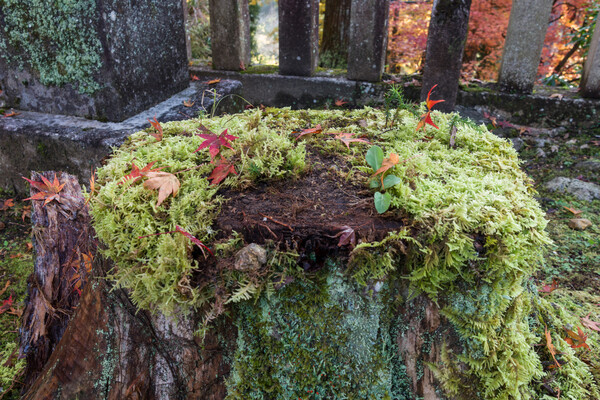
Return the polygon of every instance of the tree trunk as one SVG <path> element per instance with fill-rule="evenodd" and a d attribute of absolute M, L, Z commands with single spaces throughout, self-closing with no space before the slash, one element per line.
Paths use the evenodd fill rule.
<path fill-rule="evenodd" d="M 347 62 L 349 39 L 350 22 L 351 0 L 326 0 L 323 28 L 323 34 L 320 46 L 320 64 L 323 67 L 336 68 L 346 68 Z"/>

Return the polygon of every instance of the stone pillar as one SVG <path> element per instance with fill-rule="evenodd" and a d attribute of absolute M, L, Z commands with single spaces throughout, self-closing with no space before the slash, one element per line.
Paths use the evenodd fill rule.
<path fill-rule="evenodd" d="M 596 24 L 588 52 L 588 55 L 584 65 L 580 86 L 581 96 L 589 98 L 600 98 L 600 23 L 600 18 L 597 16 Z"/>
<path fill-rule="evenodd" d="M 189 86 L 188 63 L 186 53 L 184 14 L 181 0 L 139 0 L 135 2 L 115 0 L 92 0 L 62 1 L 59 8 L 54 0 L 38 0 L 34 2 L 6 2 L 0 9 L 0 84 L 9 107 L 41 112 L 71 115 L 103 120 L 120 121 L 162 101 Z"/>
<path fill-rule="evenodd" d="M 447 112 L 453 111 L 456 101 L 464 48 L 466 41 L 471 0 L 435 0 L 432 7 L 432 11 L 428 34 L 421 97 L 421 101 L 425 100 L 430 89 L 437 84 L 434 99 L 443 99 L 446 101 L 437 105 L 436 109 Z"/>
<path fill-rule="evenodd" d="M 212 63 L 213 69 L 228 70 L 237 71 L 245 69 L 250 63 L 250 26 L 249 17 L 248 0 L 210 0 L 209 4 L 210 12 Z"/>
<path fill-rule="evenodd" d="M 499 75 L 499 86 L 505 90 L 513 91 L 521 93 L 531 93 L 535 81 L 552 7 L 553 0 L 513 0 Z"/>
<path fill-rule="evenodd" d="M 319 0 L 279 0 L 279 74 L 286 75 L 309 76 L 313 74 L 317 66 L 318 60 L 318 26 Z"/>
<path fill-rule="evenodd" d="M 350 40 L 348 55 L 348 70 L 347 77 L 352 80 L 379 81 L 384 69 L 387 46 L 388 28 L 389 0 L 352 0 L 351 7 Z"/>

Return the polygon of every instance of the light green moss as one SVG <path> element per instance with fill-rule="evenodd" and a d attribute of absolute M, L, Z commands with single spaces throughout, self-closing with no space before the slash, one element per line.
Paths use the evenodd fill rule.
<path fill-rule="evenodd" d="M 0 13 L 4 18 L 3 32 L 0 32 L 0 56 L 22 68 L 29 65 L 43 85 L 61 86 L 70 82 L 82 93 L 91 94 L 102 88 L 93 75 L 100 69 L 102 48 L 95 29 L 96 23 L 96 0 L 0 0 Z M 6 51 L 10 47 L 12 51 Z"/>
<path fill-rule="evenodd" d="M 230 149 L 222 149 L 223 155 L 234 162 L 239 175 L 229 177 L 219 186 L 242 190 L 260 181 L 291 179 L 305 172 L 307 149 L 347 160 L 350 170 L 331 175 L 366 185 L 372 171 L 365 161 L 366 145 L 352 144 L 349 148 L 321 133 L 297 141 L 291 133 L 321 124 L 325 132 L 357 132 L 384 149 L 385 156 L 396 152 L 402 161 L 391 169 L 403 182 L 387 190 L 393 195 L 388 217 L 405 220 L 405 227 L 379 242 L 361 243 L 353 251 L 345 271 L 356 283 L 371 287 L 374 281 L 402 280 L 409 283 L 411 294 L 423 293 L 436 302 L 458 333 L 463 351 L 459 353 L 444 352 L 441 365 L 433 367 L 449 397 L 497 399 L 536 399 L 540 397 L 539 380 L 548 374 L 534 345 L 540 344 L 540 325 L 532 325 L 530 317 L 544 307 L 536 292 L 528 287 L 528 280 L 542 261 L 543 247 L 549 243 L 544 216 L 533 196 L 530 180 L 519 168 L 518 158 L 510 143 L 455 115 L 433 112 L 433 119 L 441 128 L 416 133 L 417 117 L 407 109 L 398 111 L 395 128 L 388 129 L 384 112 L 368 108 L 351 111 L 292 111 L 288 109 L 250 110 L 243 114 L 201 121 L 218 134 L 227 127 L 228 133 L 239 137 Z M 98 173 L 101 192 L 91 201 L 97 234 L 109 246 L 105 253 L 116 262 L 115 280 L 129 289 L 135 302 L 142 307 L 169 312 L 207 305 L 215 296 L 214 287 L 182 291 L 179 283 L 203 265 L 190 257 L 191 243 L 181 235 L 140 236 L 173 230 L 178 224 L 209 245 L 216 235 L 211 226 L 225 200 L 206 179 L 213 167 L 207 151 L 193 153 L 203 139 L 181 133 L 194 132 L 199 120 L 165 124 L 165 138 L 159 143 L 143 132 L 135 134 Z M 239 345 L 229 386 L 231 398 L 263 398 L 272 392 L 287 398 L 318 387 L 333 396 L 332 387 L 325 387 L 311 361 L 336 366 L 335 352 L 349 352 L 358 358 L 361 353 L 339 324 L 329 326 L 322 321 L 337 321 L 329 311 L 343 312 L 345 306 L 323 307 L 332 301 L 330 276 L 324 273 L 307 282 L 294 266 L 294 256 L 277 259 L 276 245 L 269 250 L 271 260 L 261 274 L 263 281 L 239 271 L 221 274 L 230 303 L 238 303 Z M 375 362 L 385 353 L 381 345 L 387 341 L 380 335 L 363 359 L 346 371 L 347 393 L 361 393 L 357 398 L 409 397 L 406 369 L 398 355 L 390 355 L 386 363 Z M 139 185 L 118 185 L 119 180 L 130 171 L 132 160 L 140 167 L 157 160 L 169 172 L 185 171 L 178 174 L 181 184 L 180 194 L 156 208 L 156 194 Z M 565 382 L 562 394 L 567 398 L 593 392 L 592 387 L 581 389 Z M 240 237 L 234 237 L 217 252 L 224 257 L 241 245 Z M 277 291 L 273 283 L 283 276 L 294 276 L 294 284 Z M 303 309 L 323 309 L 323 319 L 311 320 Z M 457 128 L 455 148 L 449 147 L 449 130 L 454 120 Z M 405 329 L 386 318 L 386 335 Z M 575 380 L 591 376 L 584 365 L 581 372 L 568 372 Z M 332 342 L 325 359 L 316 352 L 324 342 Z M 351 385 L 360 379 L 370 383 L 366 389 Z M 371 307 L 368 296 L 362 297 L 363 307 Z M 438 338 L 425 338 L 424 346 Z M 346 280 L 343 289 L 352 292 Z M 342 318 L 335 323 L 351 324 Z M 253 298 L 257 305 L 242 300 Z M 279 360 L 277 354 L 287 354 Z"/>

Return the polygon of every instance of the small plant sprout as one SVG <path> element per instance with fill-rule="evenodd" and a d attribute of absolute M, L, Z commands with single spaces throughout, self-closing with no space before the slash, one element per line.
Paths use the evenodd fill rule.
<path fill-rule="evenodd" d="M 367 162 L 374 172 L 369 183 L 371 188 L 379 188 L 382 190 L 375 192 L 374 199 L 375 207 L 378 213 L 382 214 L 388 210 L 391 202 L 391 194 L 387 192 L 381 193 L 384 191 L 396 185 L 401 182 L 400 178 L 392 174 L 388 174 L 390 168 L 399 163 L 399 156 L 392 152 L 388 158 L 384 158 L 382 149 L 378 146 L 373 146 L 367 151 L 366 158 Z"/>
<path fill-rule="evenodd" d="M 426 101 L 427 112 L 421 116 L 421 118 L 416 128 L 417 133 L 420 129 L 424 129 L 426 124 L 428 124 L 438 129 L 440 128 L 435 125 L 430 115 L 432 107 L 436 104 L 446 100 L 430 100 L 430 96 L 433 90 L 437 85 L 437 84 L 432 87 L 428 93 Z"/>

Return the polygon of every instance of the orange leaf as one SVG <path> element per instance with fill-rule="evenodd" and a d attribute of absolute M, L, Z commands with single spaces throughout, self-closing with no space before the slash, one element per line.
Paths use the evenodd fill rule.
<path fill-rule="evenodd" d="M 597 332 L 600 332 L 600 326 L 598 322 L 593 321 L 589 319 L 590 314 L 586 315 L 588 316 L 582 317 L 580 318 L 583 325 L 587 328 L 593 330 Z"/>
<path fill-rule="evenodd" d="M 335 101 L 335 105 L 339 107 L 341 107 L 346 104 L 348 103 L 348 102 L 341 99 L 336 99 Z"/>
<path fill-rule="evenodd" d="M 33 181 L 24 177 L 22 178 L 29 182 L 33 186 L 40 191 L 29 198 L 23 200 L 44 200 L 44 206 L 53 200 L 60 202 L 61 201 L 59 193 L 64 187 L 65 183 L 61 184 L 58 180 L 55 174 L 53 182 L 51 182 L 43 176 L 41 176 L 42 182 Z"/>
<path fill-rule="evenodd" d="M 208 85 L 219 83 L 222 80 L 220 79 L 215 79 L 211 80 L 203 82 L 204 83 Z"/>
<path fill-rule="evenodd" d="M 9 208 L 14 206 L 14 202 L 12 198 L 10 199 L 4 200 L 0 200 L 0 211 L 4 211 L 9 209 Z"/>
<path fill-rule="evenodd" d="M 577 326 L 578 333 L 577 334 L 571 330 L 565 327 L 566 332 L 568 337 L 564 340 L 573 348 L 578 348 L 583 347 L 591 350 L 589 346 L 586 342 L 588 336 Z"/>
<path fill-rule="evenodd" d="M 546 346 L 548 349 L 553 358 L 555 363 L 559 368 L 561 367 L 557 360 L 556 361 L 555 355 L 557 354 L 557 350 L 556 349 L 552 343 L 552 340 L 550 331 L 549 331 L 546 326 L 545 328 Z"/>
<path fill-rule="evenodd" d="M 134 162 L 132 162 L 132 171 L 128 175 L 124 176 L 118 184 L 123 184 L 129 180 L 133 183 L 140 179 L 145 173 L 158 171 L 164 168 L 163 167 L 152 169 L 153 164 L 157 161 L 152 161 L 154 162 L 149 163 L 143 168 L 141 170 L 136 166 Z"/>
<path fill-rule="evenodd" d="M 157 139 L 157 141 L 161 141 L 163 137 L 163 129 L 161 125 L 157 120 L 155 115 L 154 120 L 152 120 L 148 119 L 148 120 L 152 126 L 157 132 L 158 133 L 149 133 L 149 134 Z"/>
<path fill-rule="evenodd" d="M 0 296 L 4 294 L 7 289 L 10 285 L 10 280 L 8 280 L 5 284 L 4 288 L 2 289 L 0 289 Z"/>
<path fill-rule="evenodd" d="M 370 142 L 364 139 L 358 138 L 353 138 L 354 133 L 343 133 L 339 132 L 341 133 L 329 133 L 329 134 L 334 136 L 334 138 L 339 140 L 346 145 L 349 150 L 349 143 L 356 142 L 370 144 Z"/>
<path fill-rule="evenodd" d="M 93 262 L 94 257 L 93 256 L 89 251 L 87 254 L 82 254 L 83 259 L 85 268 L 87 272 L 87 273 L 91 273 Z"/>
<path fill-rule="evenodd" d="M 191 107 L 196 103 L 193 101 L 189 100 L 185 100 L 184 102 L 183 100 L 183 105 L 186 107 Z"/>
<path fill-rule="evenodd" d="M 199 81 L 199 78 L 195 75 L 191 75 L 191 80 L 194 81 Z"/>
<path fill-rule="evenodd" d="M 437 85 L 437 84 L 433 86 L 428 93 L 426 101 L 426 106 L 429 111 L 430 111 L 433 106 L 438 103 L 446 101 L 444 100 L 430 100 L 430 96 L 433 90 Z"/>
<path fill-rule="evenodd" d="M 545 295 L 549 294 L 555 290 L 559 287 L 558 282 L 554 277 L 552 284 L 543 286 L 539 291 L 540 292 L 544 293 Z"/>
<path fill-rule="evenodd" d="M 574 215 L 578 215 L 582 213 L 582 212 L 583 211 L 579 210 L 569 207 L 563 206 L 563 207 Z"/>
<path fill-rule="evenodd" d="M 322 128 L 320 124 L 318 124 L 313 128 L 305 129 L 299 132 L 298 131 L 292 132 L 294 133 L 298 133 L 296 140 L 300 139 L 303 136 L 308 135 L 317 134 L 322 132 Z"/>
<path fill-rule="evenodd" d="M 20 113 L 16 112 L 13 110 L 9 111 L 6 111 L 3 115 L 4 118 L 18 116 L 16 115 L 20 115 Z"/>
<path fill-rule="evenodd" d="M 227 177 L 231 173 L 238 175 L 233 165 L 229 163 L 229 161 L 221 157 L 221 159 L 208 178 L 211 182 L 211 185 L 217 185 Z"/>
<path fill-rule="evenodd" d="M 388 170 L 395 165 L 399 163 L 399 157 L 396 153 L 391 153 L 389 157 L 390 158 L 384 158 L 382 162 L 381 166 L 371 177 L 381 174 L 381 185 L 383 189 L 383 179 L 386 171 Z"/>
<path fill-rule="evenodd" d="M 156 206 L 160 206 L 162 203 L 169 195 L 176 196 L 180 187 L 180 183 L 176 176 L 170 173 L 164 172 L 155 172 L 153 171 L 144 173 L 143 175 L 150 178 L 144 182 L 144 187 L 153 190 L 158 190 L 158 198 Z"/>

